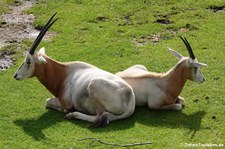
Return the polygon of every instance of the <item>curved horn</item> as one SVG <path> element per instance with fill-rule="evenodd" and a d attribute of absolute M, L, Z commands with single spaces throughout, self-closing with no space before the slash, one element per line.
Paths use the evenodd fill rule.
<path fill-rule="evenodd" d="M 189 43 L 185 37 L 183 38 L 182 36 L 178 36 L 181 38 L 185 45 L 188 51 L 190 58 L 195 59 L 195 56 L 191 47 Z"/>
<path fill-rule="evenodd" d="M 29 51 L 30 54 L 33 55 L 35 50 L 44 36 L 47 31 L 55 22 L 56 21 L 59 19 L 57 17 L 56 19 L 52 21 L 52 20 L 57 13 L 55 13 L 49 20 L 46 24 L 41 30 L 34 42 Z"/>

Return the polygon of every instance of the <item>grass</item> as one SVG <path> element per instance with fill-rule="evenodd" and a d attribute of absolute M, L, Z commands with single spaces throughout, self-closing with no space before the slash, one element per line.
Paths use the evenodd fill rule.
<path fill-rule="evenodd" d="M 183 110 L 178 112 L 168 111 L 151 111 L 144 107 L 137 108 L 134 113 L 130 118 L 114 122 L 102 129 L 90 129 L 86 127 L 91 124 L 81 120 L 69 121 L 64 119 L 64 114 L 51 110 L 45 110 L 45 99 L 52 96 L 35 78 L 22 81 L 15 81 L 12 76 L 23 60 L 23 52 L 17 51 L 15 58 L 17 60 L 14 66 L 6 71 L 0 73 L 0 80 L 1 84 L 0 91 L 0 148 L 113 148 L 111 147 L 97 143 L 89 144 L 89 141 L 78 141 L 78 139 L 89 137 L 95 137 L 107 142 L 122 144 L 140 142 L 145 142 L 152 141 L 151 145 L 133 147 L 136 148 L 183 148 L 189 143 L 208 143 L 221 144 L 225 145 L 225 138 L 224 134 L 225 130 L 225 113 L 224 109 L 225 81 L 225 55 L 224 51 L 225 45 L 224 40 L 225 34 L 224 29 L 225 11 L 214 12 L 208 8 L 219 6 L 224 6 L 225 0 L 201 0 L 197 1 L 191 0 L 187 1 L 169 0 L 155 1 L 142 0 L 127 1 L 123 0 L 111 1 L 88 1 L 72 0 L 56 1 L 40 1 L 27 13 L 32 13 L 37 17 L 36 25 L 44 25 L 46 21 L 54 12 L 58 12 L 59 19 L 50 30 L 58 34 L 49 42 L 42 42 L 40 46 L 45 46 L 47 54 L 53 58 L 62 61 L 69 61 L 80 60 L 90 63 L 108 71 L 115 73 L 135 64 L 144 64 L 150 71 L 163 72 L 169 70 L 177 61 L 165 48 L 170 47 L 180 52 L 184 55 L 188 54 L 178 35 L 183 35 L 189 40 L 199 61 L 208 64 L 208 67 L 201 70 L 207 80 L 204 84 L 198 84 L 188 81 L 185 86 L 181 95 L 186 99 L 186 106 Z M 161 41 L 154 43 L 146 37 L 160 33 Z M 157 23 L 157 20 L 169 20 L 171 24 L 165 24 Z M 24 43 L 25 50 L 30 46 L 31 42 L 26 40 Z M 145 44 L 142 46 L 137 46 L 135 41 Z M 1 4 L 7 5 L 7 1 L 2 1 Z M 15 48 L 15 45 L 8 48 Z"/>

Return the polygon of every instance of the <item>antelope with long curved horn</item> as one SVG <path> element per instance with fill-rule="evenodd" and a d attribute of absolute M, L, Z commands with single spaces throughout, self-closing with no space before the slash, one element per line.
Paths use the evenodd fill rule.
<path fill-rule="evenodd" d="M 55 23 L 57 19 L 53 20 L 53 19 L 56 14 L 54 14 L 40 32 L 26 56 L 25 60 L 15 74 L 14 77 L 17 80 L 22 80 L 26 78 L 37 77 L 40 82 L 56 97 L 47 99 L 46 103 L 46 107 L 54 109 L 65 113 L 69 112 L 65 117 L 69 119 L 73 119 L 72 118 L 84 120 L 94 123 L 93 127 L 100 127 L 105 125 L 112 121 L 121 119 L 129 117 L 134 112 L 135 106 L 135 98 L 134 93 L 130 85 L 129 85 L 123 80 L 119 77 L 111 73 L 107 72 L 87 63 L 78 61 L 65 63 L 59 62 L 47 56 L 43 47 L 37 53 L 35 50 L 45 34 L 50 27 Z M 72 108 L 73 112 L 70 112 Z"/>
<path fill-rule="evenodd" d="M 186 81 L 189 80 L 200 83 L 203 83 L 205 80 L 200 70 L 200 68 L 208 66 L 205 64 L 199 63 L 195 57 L 192 49 L 188 41 L 184 38 L 180 36 L 186 47 L 189 53 L 189 57 L 185 57 L 176 51 L 169 48 L 168 49 L 179 61 L 172 69 L 165 73 L 157 73 L 149 72 L 145 66 L 141 65 L 135 65 L 121 72 L 118 72 L 116 75 L 124 79 L 127 83 L 131 85 L 135 93 L 136 106 L 147 106 L 151 109 L 158 110 L 181 110 L 185 103 L 183 97 L 179 96 L 184 86 Z"/>

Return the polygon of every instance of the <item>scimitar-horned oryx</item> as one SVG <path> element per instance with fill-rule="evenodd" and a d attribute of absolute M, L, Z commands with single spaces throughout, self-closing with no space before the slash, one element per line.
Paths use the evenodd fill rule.
<path fill-rule="evenodd" d="M 187 80 L 195 81 L 196 82 L 201 83 L 205 81 L 205 79 L 199 69 L 208 65 L 201 63 L 200 64 L 194 54 L 192 49 L 188 41 L 184 38 L 180 36 L 186 47 L 189 53 L 189 57 L 185 57 L 176 51 L 169 48 L 167 49 L 180 61 L 171 69 L 165 73 L 159 73 L 149 72 L 145 66 L 141 65 L 135 65 L 121 72 L 118 72 L 116 75 L 124 79 L 127 83 L 131 85 L 135 93 L 136 106 L 147 106 L 151 109 L 158 110 L 181 110 L 184 105 L 184 98 L 179 96 Z"/>
<path fill-rule="evenodd" d="M 135 107 L 135 98 L 134 93 L 131 87 L 123 80 L 119 77 L 111 73 L 107 72 L 87 63 L 78 61 L 65 63 L 59 62 L 47 56 L 43 47 L 37 53 L 35 50 L 40 42 L 47 31 L 55 22 L 58 18 L 52 21 L 54 14 L 43 28 L 37 37 L 29 51 L 26 55 L 25 60 L 15 74 L 14 77 L 17 80 L 22 80 L 26 78 L 36 77 L 55 97 L 47 99 L 46 103 L 46 107 L 58 110 L 66 113 L 69 112 L 65 117 L 69 119 L 73 118 L 88 121 L 94 123 L 93 127 L 99 127 L 104 126 L 110 122 L 116 120 L 123 119 L 131 116 L 134 111 Z M 74 109 L 76 111 L 71 112 L 70 109 Z"/>

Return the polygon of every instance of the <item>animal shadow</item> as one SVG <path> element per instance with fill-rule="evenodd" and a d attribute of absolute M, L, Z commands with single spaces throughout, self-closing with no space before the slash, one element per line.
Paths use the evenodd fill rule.
<path fill-rule="evenodd" d="M 64 118 L 65 114 L 51 109 L 50 109 L 38 118 L 24 119 L 15 120 L 14 122 L 17 126 L 22 127 L 25 133 L 37 140 L 47 139 L 44 133 L 43 134 L 43 130 L 61 122 L 69 121 Z M 95 129 L 88 128 L 93 124 L 91 123 L 86 121 L 75 119 L 69 120 L 71 123 L 79 127 L 85 128 L 97 133 L 104 132 L 113 131 L 118 129 L 123 130 L 123 129 L 127 129 L 134 126 L 135 122 L 135 120 L 131 118 L 132 119 L 128 118 L 123 120 L 117 121 L 111 123 L 105 127 L 101 128 L 93 128 Z M 126 124 L 126 125 L 123 124 L 127 123 Z"/>
<path fill-rule="evenodd" d="M 92 132 L 96 132 L 97 133 L 113 131 L 118 130 L 123 130 L 128 129 L 132 127 L 134 127 L 135 123 L 140 123 L 146 125 L 150 127 L 168 127 L 173 129 L 174 128 L 184 128 L 189 129 L 191 134 L 191 138 L 193 138 L 195 134 L 201 127 L 201 122 L 203 117 L 205 116 L 206 112 L 202 111 L 199 111 L 195 113 L 188 115 L 184 113 L 181 111 L 151 111 L 146 107 L 136 107 L 136 109 L 134 113 L 131 117 L 117 121 L 115 121 L 111 123 L 105 127 L 101 129 L 97 128 L 95 129 L 91 129 Z M 47 139 L 44 133 L 43 134 L 43 130 L 52 126 L 58 123 L 66 121 L 64 117 L 65 115 L 66 114 L 53 110 L 49 110 L 46 112 L 38 118 L 36 119 L 23 119 L 15 120 L 14 122 L 17 126 L 22 127 L 25 133 L 37 140 Z M 91 125 L 92 124 L 85 121 L 79 120 L 71 120 L 70 122 L 80 127 L 90 129 L 87 127 Z"/>
<path fill-rule="evenodd" d="M 61 113 L 54 110 L 49 110 L 46 112 L 37 119 L 23 119 L 15 120 L 14 123 L 18 126 L 22 127 L 25 133 L 31 136 L 36 140 L 46 139 L 46 137 L 45 135 L 42 131 L 45 129 L 65 120 L 63 117 L 64 117 L 64 113 Z"/>
<path fill-rule="evenodd" d="M 176 128 L 185 128 L 190 130 L 189 133 L 191 134 L 191 138 L 193 138 L 196 132 L 200 129 L 201 129 L 201 122 L 206 113 L 205 111 L 199 111 L 189 115 L 184 113 L 181 111 L 152 111 L 148 109 L 146 108 L 148 107 L 137 107 L 134 116 L 136 118 L 136 122 L 146 125 L 150 126 L 159 127 Z"/>

